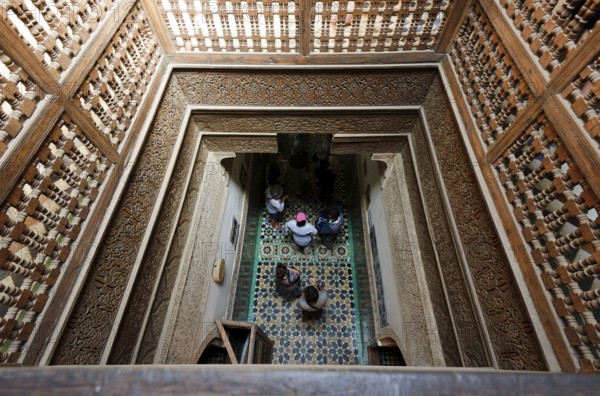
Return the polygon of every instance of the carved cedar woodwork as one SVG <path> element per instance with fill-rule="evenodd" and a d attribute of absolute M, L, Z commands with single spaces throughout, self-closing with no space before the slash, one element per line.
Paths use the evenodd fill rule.
<path fill-rule="evenodd" d="M 20 133 L 26 120 L 31 117 L 40 101 L 44 96 L 40 89 L 21 68 L 17 65 L 0 49 L 0 158 L 6 150 L 11 141 Z"/>
<path fill-rule="evenodd" d="M 437 69 L 423 68 L 421 69 L 402 69 L 364 70 L 359 73 L 351 70 L 338 70 L 334 73 L 321 71 L 306 73 L 273 69 L 269 70 L 262 69 L 254 70 L 250 73 L 227 69 L 212 71 L 177 72 L 176 75 L 190 103 L 206 105 L 216 104 L 220 105 L 323 106 L 380 105 L 420 105 L 425 97 L 429 86 L 437 73 Z"/>
<path fill-rule="evenodd" d="M 153 124 L 144 144 L 143 153 L 139 158 L 129 180 L 128 185 L 97 254 L 92 263 L 88 277 L 57 346 L 51 364 L 98 364 L 111 331 L 118 307 L 134 265 L 146 229 L 181 125 L 185 104 L 185 99 L 178 84 L 172 80 L 164 94 Z"/>
<path fill-rule="evenodd" d="M 593 0 L 569 0 L 559 1 L 545 0 L 537 1 L 515 0 L 499 0 L 500 5 L 505 9 L 506 15 L 512 20 L 513 24 L 521 34 L 522 38 L 528 43 L 531 50 L 537 57 L 540 64 L 543 68 L 551 72 L 560 67 L 582 44 L 590 34 L 591 30 L 595 28 L 600 17 L 600 3 Z"/>
<path fill-rule="evenodd" d="M 413 2 L 376 2 L 360 0 L 331 0 L 315 1 L 310 1 L 311 9 L 311 51 L 318 52 L 370 52 L 424 50 L 433 49 L 446 21 L 446 14 L 454 0 L 437 0 Z"/>
<path fill-rule="evenodd" d="M 148 307 L 152 302 L 152 295 L 156 281 L 160 279 L 163 261 L 173 248 L 179 244 L 171 245 L 170 242 L 174 232 L 177 238 L 185 239 L 184 231 L 189 222 L 189 217 L 178 217 L 178 210 L 183 200 L 187 208 L 195 201 L 193 197 L 199 185 L 193 184 L 189 187 L 190 191 L 185 191 L 189 170 L 196 165 L 192 162 L 198 147 L 198 140 L 200 136 L 194 123 L 190 123 L 182 144 L 175 168 L 170 181 L 168 190 L 155 226 L 151 239 L 144 256 L 140 270 L 130 297 L 130 301 L 123 316 L 117 337 L 113 346 L 111 355 L 108 361 L 109 364 L 130 364 L 133 356 L 137 341 L 144 324 L 144 320 Z M 189 210 L 181 214 L 191 216 Z M 192 202 L 188 203 L 191 198 Z"/>
<path fill-rule="evenodd" d="M 0 340 L 2 344 L 0 363 L 16 362 L 34 327 L 36 318 L 43 311 L 52 286 L 56 283 L 61 272 L 68 268 L 68 258 L 71 250 L 80 238 L 80 231 L 110 167 L 110 163 L 102 154 L 81 132 L 68 115 L 63 114 L 7 198 L 0 207 L 0 272 L 2 276 L 0 280 Z"/>
<path fill-rule="evenodd" d="M 465 20 L 451 49 L 451 58 L 458 81 L 485 145 L 489 148 L 503 134 L 517 116 L 524 110 L 533 95 L 521 73 L 507 51 L 505 44 L 494 30 L 489 19 L 485 14 L 478 2 L 475 2 L 469 14 Z"/>
<path fill-rule="evenodd" d="M 600 369 L 599 349 L 600 339 L 599 325 L 600 307 L 598 300 L 600 293 L 600 282 L 598 278 L 600 262 L 600 201 L 588 184 L 565 145 L 547 118 L 542 114 L 505 154 L 496 166 L 508 200 L 512 204 L 514 216 L 528 245 L 531 256 L 538 267 L 542 282 L 558 316 L 564 320 L 563 325 L 566 337 L 576 352 L 583 370 Z"/>
<path fill-rule="evenodd" d="M 106 11 L 113 5 L 114 1 L 110 0 L 91 0 L 83 3 L 78 1 L 70 0 L 55 2 L 44 0 L 35 0 L 31 1 L 14 1 L 0 2 L 0 12 L 3 17 L 28 45 L 33 53 L 47 68 L 56 77 L 66 70 L 91 35 L 106 15 Z"/>
<path fill-rule="evenodd" d="M 404 116 L 390 113 L 376 116 L 370 115 L 345 114 L 337 113 L 335 117 L 327 116 L 320 113 L 312 114 L 308 113 L 295 115 L 280 112 L 267 115 L 217 114 L 200 114 L 193 117 L 201 131 L 208 132 L 278 133 L 287 132 L 295 132 L 300 130 L 304 133 L 316 133 L 347 134 L 352 133 L 395 134 L 399 131 L 411 131 L 417 120 L 415 112 L 407 112 Z"/>
<path fill-rule="evenodd" d="M 140 5 L 135 5 L 124 21 L 75 94 L 75 98 L 80 107 L 89 117 L 99 131 L 107 135 L 113 145 L 118 147 L 124 139 L 127 132 L 149 85 L 151 79 L 156 69 L 160 54 L 157 50 L 157 43 L 144 15 Z"/>
<path fill-rule="evenodd" d="M 167 0 L 169 1 L 157 1 L 157 5 L 160 9 L 177 48 L 181 51 L 234 52 L 297 52 L 297 46 L 299 30 L 299 6 L 297 0 L 261 1 L 251 0 L 245 1 L 235 0 L 231 1 L 219 0 L 181 1 Z"/>
<path fill-rule="evenodd" d="M 454 122 L 448 122 L 454 117 L 440 78 L 436 77 L 425 102 L 424 107 L 435 151 L 463 248 L 486 323 L 490 339 L 500 368 L 514 370 L 546 370 L 546 365 L 532 325 L 514 280 L 510 266 L 487 210 L 487 206 L 477 186 L 477 180 L 466 152 L 458 128 Z"/>
<path fill-rule="evenodd" d="M 563 97 L 569 101 L 572 109 L 576 116 L 580 119 L 589 135 L 596 143 L 596 148 L 599 148 L 600 142 L 600 55 L 590 64 L 585 66 L 578 76 L 563 92 Z"/>
<path fill-rule="evenodd" d="M 468 367 L 478 367 L 493 366 L 487 357 L 485 341 L 479 327 L 479 320 L 473 309 L 467 287 L 453 240 L 438 186 L 434 177 L 435 172 L 422 124 L 418 123 L 412 135 L 414 145 L 416 168 L 415 170 L 410 153 L 403 153 L 403 158 L 408 189 L 415 223 L 425 225 L 416 229 L 423 264 L 426 269 L 427 281 L 440 336 L 446 359 L 448 365 L 458 366 L 460 362 L 455 361 L 459 358 L 456 342 L 460 344 L 464 365 Z M 456 339 L 452 329 L 452 319 L 457 332 Z M 426 206 L 422 207 L 419 186 Z M 427 220 L 430 221 L 431 237 L 427 230 Z M 447 291 L 447 302 L 443 292 L 443 286 Z"/>

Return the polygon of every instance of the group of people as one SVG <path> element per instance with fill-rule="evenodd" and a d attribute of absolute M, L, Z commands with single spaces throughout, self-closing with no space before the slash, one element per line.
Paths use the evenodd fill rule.
<path fill-rule="evenodd" d="M 317 221 L 315 226 L 309 222 L 304 212 L 298 212 L 294 218 L 285 223 L 285 227 L 291 231 L 293 241 L 301 253 L 310 253 L 311 248 L 314 237 L 318 235 L 321 239 L 323 247 L 332 250 L 344 223 L 344 216 L 342 210 L 339 206 L 331 206 L 319 212 Z M 266 199 L 266 209 L 270 217 L 271 224 L 275 227 L 283 219 L 287 196 L 283 192 L 283 188 L 277 184 L 268 188 L 265 193 Z"/>
<path fill-rule="evenodd" d="M 287 299 L 294 299 L 298 298 L 298 304 L 301 309 L 303 321 L 310 320 L 317 320 L 322 319 L 323 309 L 328 300 L 328 293 L 313 277 L 308 280 L 309 285 L 302 289 L 301 280 L 301 271 L 292 266 L 288 267 L 282 263 L 278 263 L 275 267 L 275 289 L 278 294 Z"/>
<path fill-rule="evenodd" d="M 288 202 L 288 194 L 285 190 L 284 185 L 286 178 L 294 178 L 299 185 L 307 186 L 309 155 L 307 148 L 307 143 L 301 135 L 291 135 L 292 149 L 288 162 L 280 152 L 271 158 L 269 165 L 268 176 L 269 187 L 265 190 L 265 205 L 272 226 L 277 228 L 279 223 L 283 221 L 285 209 Z M 314 236 L 320 236 L 323 247 L 332 250 L 344 222 L 344 216 L 340 206 L 331 205 L 319 212 L 316 225 L 311 224 L 304 212 L 298 212 L 295 218 L 285 223 L 285 227 L 291 231 L 293 240 L 300 252 L 309 254 Z M 330 139 L 326 138 L 318 146 L 312 160 L 319 165 L 315 168 L 315 175 L 319 181 L 320 195 L 322 202 L 333 202 L 334 183 L 339 166 L 338 162 L 331 159 L 330 152 Z M 297 192 L 301 195 L 307 191 L 301 187 Z"/>

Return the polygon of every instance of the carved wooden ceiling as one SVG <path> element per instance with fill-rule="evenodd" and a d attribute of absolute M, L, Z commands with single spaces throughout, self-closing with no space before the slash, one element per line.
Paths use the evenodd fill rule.
<path fill-rule="evenodd" d="M 308 0 L 155 0 L 161 11 L 178 51 L 211 52 L 329 53 L 392 52 L 432 49 L 446 21 L 446 16 L 454 1 L 450 0 L 399 0 L 395 1 L 333 0 L 314 1 Z"/>

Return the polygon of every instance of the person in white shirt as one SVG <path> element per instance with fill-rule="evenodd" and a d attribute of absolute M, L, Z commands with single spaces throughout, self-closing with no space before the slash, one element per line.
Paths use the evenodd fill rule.
<path fill-rule="evenodd" d="M 279 184 L 275 184 L 266 189 L 265 194 L 265 203 L 266 209 L 270 217 L 270 222 L 273 227 L 277 227 L 277 222 L 281 221 L 283 217 L 285 206 L 287 199 L 287 195 L 284 195 L 283 187 Z"/>
<path fill-rule="evenodd" d="M 296 216 L 296 220 L 291 220 L 286 223 L 286 227 L 290 229 L 292 233 L 293 239 L 295 243 L 299 248 L 302 253 L 308 253 L 309 251 L 313 236 L 317 235 L 317 231 L 315 227 L 311 224 L 307 222 L 307 217 L 303 212 L 299 212 Z"/>

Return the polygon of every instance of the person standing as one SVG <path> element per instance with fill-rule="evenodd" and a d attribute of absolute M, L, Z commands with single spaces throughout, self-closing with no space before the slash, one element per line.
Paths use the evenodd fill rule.
<path fill-rule="evenodd" d="M 265 190 L 265 203 L 266 209 L 270 217 L 270 222 L 273 227 L 277 227 L 277 222 L 281 221 L 283 217 L 285 206 L 287 199 L 287 195 L 284 195 L 283 187 L 279 184 L 274 184 Z"/>
<path fill-rule="evenodd" d="M 342 228 L 344 223 L 344 218 L 343 213 L 340 207 L 330 207 L 320 212 L 318 222 L 317 220 L 316 228 L 326 249 L 332 250 L 338 235 Z"/>
<path fill-rule="evenodd" d="M 286 227 L 290 229 L 294 241 L 297 246 L 302 253 L 308 253 L 312 241 L 312 237 L 317 235 L 317 230 L 312 224 L 308 223 L 306 215 L 302 212 L 299 212 L 296 216 L 296 220 L 291 220 L 286 223 Z"/>
<path fill-rule="evenodd" d="M 325 289 L 317 283 L 317 282 L 314 278 L 310 278 L 309 281 L 310 285 L 305 288 L 303 293 L 298 300 L 298 304 L 302 311 L 303 321 L 310 320 L 319 320 L 322 318 L 323 308 L 328 301 L 328 295 Z"/>

